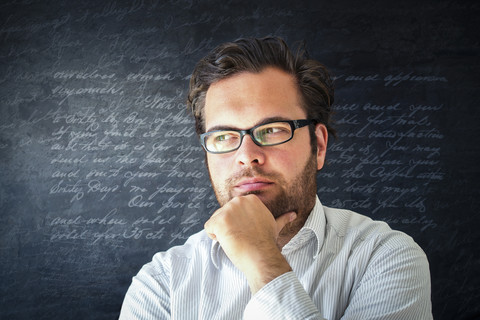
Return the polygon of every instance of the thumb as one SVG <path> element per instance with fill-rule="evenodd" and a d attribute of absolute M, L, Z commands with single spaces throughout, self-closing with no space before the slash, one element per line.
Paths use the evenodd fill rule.
<path fill-rule="evenodd" d="M 297 215 L 296 212 L 292 211 L 293 212 L 289 212 L 285 213 L 276 219 L 277 231 L 277 236 L 280 232 L 285 226 L 286 225 L 296 219 Z"/>

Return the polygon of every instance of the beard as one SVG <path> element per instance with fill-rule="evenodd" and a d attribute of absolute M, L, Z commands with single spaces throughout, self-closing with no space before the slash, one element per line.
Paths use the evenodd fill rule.
<path fill-rule="evenodd" d="M 272 214 L 275 219 L 288 212 L 295 211 L 297 214 L 297 220 L 305 222 L 315 203 L 317 186 L 316 181 L 317 163 L 315 154 L 313 152 L 301 172 L 293 181 L 287 182 L 281 174 L 273 172 L 265 172 L 261 167 L 250 167 L 236 173 L 226 180 L 222 185 L 218 186 L 214 184 L 212 179 L 210 178 L 217 200 L 221 207 L 235 197 L 232 190 L 239 180 L 243 178 L 263 177 L 275 182 L 276 190 L 269 190 L 265 191 L 261 190 L 251 192 L 247 192 L 239 195 L 257 194 L 262 201 Z M 267 197 L 273 192 L 273 196 Z"/>

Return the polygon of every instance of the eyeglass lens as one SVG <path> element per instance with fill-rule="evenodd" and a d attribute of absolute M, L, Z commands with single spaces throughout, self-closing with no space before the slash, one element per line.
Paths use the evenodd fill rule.
<path fill-rule="evenodd" d="M 257 144 L 265 146 L 279 144 L 288 141 L 292 136 L 292 128 L 288 122 L 275 122 L 255 127 L 251 133 Z M 242 133 L 235 131 L 215 131 L 217 132 L 212 132 L 206 137 L 205 144 L 207 149 L 212 152 L 226 152 L 234 150 L 240 146 L 242 139 Z"/>

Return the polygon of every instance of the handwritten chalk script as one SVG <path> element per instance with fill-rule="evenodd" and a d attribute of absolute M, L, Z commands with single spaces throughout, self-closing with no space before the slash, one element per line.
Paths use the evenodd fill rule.
<path fill-rule="evenodd" d="M 66 218 L 59 216 L 52 218 L 48 224 L 50 231 L 49 241 L 83 241 L 89 245 L 105 244 L 116 246 L 127 240 L 159 240 L 165 238 L 171 243 L 179 239 L 186 239 L 192 231 L 191 229 L 198 226 L 200 220 L 195 211 L 186 219 L 180 222 L 175 215 L 165 217 L 158 215 L 153 218 L 143 216 L 133 220 L 118 217 L 118 209 L 113 209 L 105 215 L 99 218 L 87 218 L 81 215 L 71 218 Z M 171 226 L 178 225 L 177 229 Z"/>
<path fill-rule="evenodd" d="M 441 146 L 445 137 L 435 120 L 435 113 L 443 111 L 444 105 L 428 105 L 403 103 L 379 104 L 372 102 L 363 103 L 345 103 L 338 105 L 338 125 L 345 129 L 348 124 L 348 130 L 339 133 L 340 139 L 332 144 L 327 155 L 327 164 L 335 168 L 335 175 L 343 180 L 343 188 L 331 190 L 336 193 L 340 191 L 357 194 L 356 200 L 333 198 L 331 206 L 346 207 L 374 214 L 384 212 L 391 208 L 402 208 L 410 212 L 417 212 L 422 218 L 388 219 L 390 223 L 411 224 L 423 225 L 421 231 L 438 226 L 435 222 L 425 218 L 422 214 L 427 212 L 428 185 L 445 180 L 445 169 L 440 166 Z M 377 76 L 351 79 L 347 81 L 375 81 L 381 79 Z M 363 117 L 359 116 L 362 111 Z"/>
<path fill-rule="evenodd" d="M 214 30 L 234 21 L 243 23 L 261 17 L 289 17 L 294 14 L 288 10 L 258 9 L 247 15 L 239 16 L 203 14 L 194 22 L 171 17 L 154 27 L 126 27 L 120 34 L 100 22 L 107 17 L 122 21 L 144 9 L 157 6 L 159 2 L 134 1 L 130 6 L 121 7 L 115 1 L 101 6 L 96 12 L 87 10 L 66 15 L 48 23 L 22 26 L 11 21 L 0 27 L 0 34 L 6 38 L 24 32 L 38 34 L 49 30 L 53 40 L 34 49 L 47 54 L 53 63 L 42 70 L 20 70 L 12 66 L 7 67 L 0 80 L 4 84 L 26 87 L 23 91 L 15 90 L 3 100 L 8 108 L 0 124 L 1 133 L 0 150 L 6 151 L 28 172 L 42 181 L 38 196 L 72 209 L 48 219 L 50 241 L 87 241 L 91 244 L 114 243 L 139 239 L 184 239 L 193 228 L 201 228 L 202 223 L 218 205 L 211 189 L 203 150 L 197 141 L 194 120 L 185 111 L 185 84 L 191 72 L 175 64 L 179 57 L 201 54 L 214 46 L 213 37 L 183 39 L 176 46 L 165 46 L 155 41 L 160 33 L 186 29 L 192 25 L 211 25 Z M 336 121 L 340 138 L 329 146 L 326 166 L 318 175 L 318 193 L 327 205 L 356 209 L 366 214 L 379 215 L 392 209 L 404 210 L 412 215 L 391 222 L 415 225 L 422 231 L 436 226 L 436 221 L 413 223 L 428 213 L 430 187 L 445 179 L 445 169 L 441 167 L 442 143 L 445 137 L 435 115 L 445 109 L 445 105 L 420 103 L 413 98 L 384 102 L 367 97 L 362 101 L 342 101 L 336 104 Z M 426 74 L 412 70 L 403 70 L 395 73 L 340 74 L 335 77 L 340 84 L 360 86 L 376 85 L 384 90 L 398 90 L 412 84 L 419 86 L 443 86 L 449 80 L 440 74 Z M 77 39 L 69 28 L 61 28 L 69 23 L 85 23 L 89 21 L 99 22 L 91 40 L 97 52 L 84 66 L 69 62 L 71 54 L 86 44 L 86 39 Z M 31 54 L 9 42 L 6 58 Z M 192 6 L 190 1 L 171 1 L 171 5 Z M 140 43 L 134 40 L 140 36 L 147 40 Z M 78 208 L 90 208 L 87 214 Z"/>
<path fill-rule="evenodd" d="M 409 83 L 431 83 L 440 82 L 447 83 L 448 81 L 447 77 L 436 75 L 427 75 L 417 74 L 412 71 L 408 72 L 402 72 L 395 74 L 390 74 L 383 76 L 378 74 L 358 75 L 339 75 L 335 76 L 334 80 L 342 79 L 346 82 L 368 82 L 383 81 L 384 86 L 386 87 L 390 86 L 394 87 L 402 84 Z"/>
<path fill-rule="evenodd" d="M 5 131 L 17 130 L 24 131 L 39 125 L 50 129 L 40 136 L 24 138 L 16 145 L 2 144 L 2 148 L 22 148 L 35 145 L 44 150 L 48 160 L 43 172 L 48 190 L 44 196 L 66 199 L 71 204 L 84 202 L 113 203 L 129 210 L 118 215 L 118 208 L 99 218 L 78 215 L 73 218 L 55 217 L 50 224 L 52 241 L 89 241 L 91 245 L 142 239 L 185 239 L 194 224 L 183 224 L 188 218 L 179 218 L 179 213 L 183 211 L 198 217 L 193 220 L 199 223 L 200 216 L 208 216 L 208 209 L 216 206 L 208 181 L 201 146 L 184 142 L 195 137 L 193 122 L 185 112 L 180 91 L 170 97 L 159 95 L 140 95 L 122 98 L 120 106 L 102 107 L 82 106 L 82 100 L 76 102 L 76 96 L 89 97 L 94 100 L 102 96 L 100 92 L 87 90 L 56 96 L 64 91 L 54 87 L 50 98 L 58 101 L 58 109 L 36 110 L 26 117 L 12 116 L 13 124 L 0 127 Z M 444 169 L 439 167 L 443 134 L 434 117 L 436 112 L 441 112 L 444 106 L 402 103 L 382 104 L 370 101 L 362 103 L 340 103 L 337 111 L 338 125 L 348 129 L 339 131 L 340 139 L 329 146 L 326 168 L 319 174 L 320 185 L 317 191 L 321 198 L 331 199 L 327 205 L 350 208 L 366 214 L 379 214 L 390 209 L 404 209 L 423 217 L 427 211 L 428 186 L 445 179 Z M 110 81 L 112 86 L 121 87 L 138 80 L 131 73 L 121 80 L 117 74 L 66 70 L 52 72 L 52 77 L 68 82 L 82 81 L 86 77 Z M 389 219 L 390 223 L 417 225 L 420 231 L 436 227 L 436 221 L 415 220 L 415 216 L 411 218 Z M 67 102 L 79 105 L 74 111 L 65 110 L 62 105 Z M 165 234 L 174 224 L 183 227 L 174 234 Z M 146 210 L 155 217 L 144 216 L 140 223 L 137 219 Z M 334 195 L 356 194 L 355 200 Z M 167 77 L 159 81 L 175 81 Z M 128 109 L 128 105 L 134 105 L 136 109 Z"/>

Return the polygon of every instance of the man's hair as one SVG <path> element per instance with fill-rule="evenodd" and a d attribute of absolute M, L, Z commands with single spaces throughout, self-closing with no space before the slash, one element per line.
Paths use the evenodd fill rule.
<path fill-rule="evenodd" d="M 204 110 L 207 90 L 214 83 L 240 73 L 245 72 L 259 73 L 268 67 L 275 67 L 293 76 L 296 81 L 302 100 L 302 106 L 306 112 L 307 118 L 325 125 L 330 135 L 335 136 L 335 131 L 332 127 L 332 105 L 334 101 L 334 92 L 333 83 L 325 66 L 318 62 L 309 58 L 304 45 L 299 46 L 295 54 L 291 52 L 287 45 L 280 37 L 266 37 L 264 38 L 239 39 L 233 42 L 225 43 L 215 48 L 206 56 L 198 62 L 191 77 L 187 105 L 195 117 L 197 134 L 205 133 Z M 310 133 L 314 135 L 314 129 L 311 125 Z"/>

